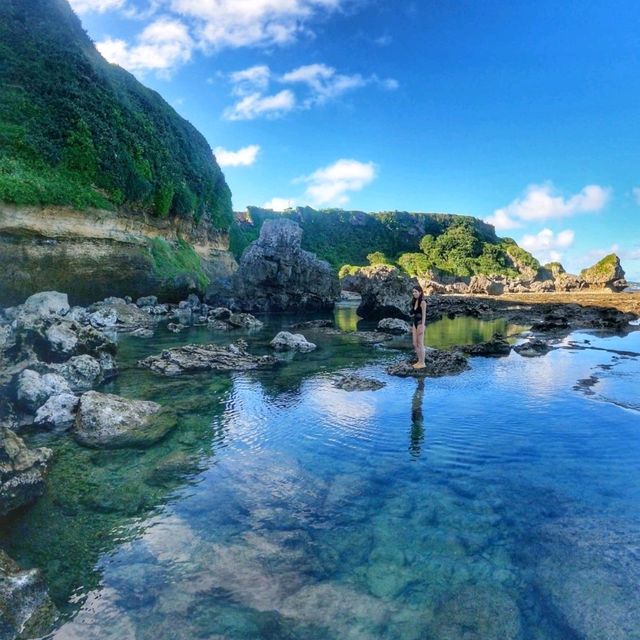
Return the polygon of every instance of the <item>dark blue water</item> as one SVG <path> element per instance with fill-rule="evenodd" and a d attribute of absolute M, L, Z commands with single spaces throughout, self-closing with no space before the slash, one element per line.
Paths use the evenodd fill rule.
<path fill-rule="evenodd" d="M 620 338 L 575 333 L 544 358 L 473 359 L 472 369 L 457 376 L 419 381 L 388 376 L 383 368 L 400 354 L 392 348 L 363 347 L 349 338 L 306 333 L 321 346 L 314 354 L 298 355 L 278 371 L 171 380 L 129 368 L 110 390 L 134 397 L 146 397 L 176 406 L 183 423 L 173 448 L 199 433 L 197 463 L 181 482 L 137 517 L 120 518 L 104 535 L 108 540 L 92 567 L 95 583 L 76 584 L 71 600 L 78 603 L 51 638 L 136 640 L 361 639 L 559 640 L 640 638 L 640 359 L 618 351 L 640 352 L 640 331 Z M 166 343 L 211 337 L 200 332 L 160 337 L 151 342 L 126 338 L 121 344 L 121 358 L 128 363 Z M 333 386 L 337 375 L 351 370 L 387 383 L 379 391 L 345 392 Z M 86 469 L 134 464 L 121 453 L 85 461 Z M 463 319 L 449 328 L 458 336 L 482 333 L 482 325 Z M 273 332 L 248 338 L 258 350 Z M 50 505 L 48 517 L 74 518 Z M 13 547 L 28 557 L 26 542 Z M 21 532 L 32 533 L 28 519 Z M 446 334 L 442 324 L 432 335 Z"/>

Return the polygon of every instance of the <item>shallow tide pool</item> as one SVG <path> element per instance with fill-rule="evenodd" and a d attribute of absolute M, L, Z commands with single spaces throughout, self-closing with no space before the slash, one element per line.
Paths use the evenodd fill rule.
<path fill-rule="evenodd" d="M 418 381 L 387 376 L 386 364 L 408 354 L 409 338 L 400 338 L 381 347 L 362 346 L 353 336 L 328 336 L 313 330 L 302 332 L 320 347 L 313 354 L 296 354 L 275 371 L 165 378 L 134 367 L 137 358 L 189 341 L 229 341 L 241 334 L 215 334 L 196 328 L 176 336 L 162 330 L 152 339 L 120 338 L 121 375 L 104 390 L 173 406 L 181 419 L 175 432 L 150 450 L 99 452 L 80 448 L 66 436 L 38 436 L 32 440 L 56 449 L 46 494 L 33 508 L 17 515 L 1 532 L 9 553 L 24 566 L 40 566 L 63 616 L 50 638 L 141 640 L 357 639 L 608 640 L 640 638 L 640 355 L 640 330 L 623 337 L 575 332 L 544 358 L 474 358 L 470 370 L 456 376 Z M 488 339 L 496 331 L 513 332 L 506 324 L 460 318 L 430 325 L 426 342 L 439 347 Z M 333 386 L 338 373 L 356 372 L 387 384 L 379 391 L 345 392 Z M 267 341 L 292 318 L 271 317 L 262 333 L 244 334 L 253 352 L 267 352 Z M 353 311 L 340 309 L 338 321 L 344 329 L 356 329 Z"/>

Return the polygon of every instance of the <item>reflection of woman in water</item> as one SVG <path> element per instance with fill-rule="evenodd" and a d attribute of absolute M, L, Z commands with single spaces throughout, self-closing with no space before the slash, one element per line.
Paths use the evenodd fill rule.
<path fill-rule="evenodd" d="M 409 449 L 410 453 L 413 458 L 418 458 L 421 453 L 421 448 L 424 437 L 424 433 L 423 410 L 422 410 L 424 391 L 424 378 L 420 378 L 417 382 L 417 387 L 414 393 L 412 401 L 411 418 L 411 428 Z"/>
<path fill-rule="evenodd" d="M 415 285 L 412 290 L 411 310 L 412 322 L 412 334 L 413 344 L 418 360 L 413 366 L 415 368 L 425 368 L 425 363 L 424 334 L 426 322 L 426 303 L 423 290 L 419 285 Z"/>

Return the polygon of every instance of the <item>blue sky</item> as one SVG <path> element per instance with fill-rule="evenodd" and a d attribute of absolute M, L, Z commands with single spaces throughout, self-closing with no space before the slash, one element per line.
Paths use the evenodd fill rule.
<path fill-rule="evenodd" d="M 236 211 L 251 205 L 338 207 L 368 211 L 399 210 L 466 213 L 495 223 L 499 235 L 512 237 L 542 260 L 559 259 L 573 273 L 613 250 L 620 255 L 628 278 L 640 280 L 640 42 L 636 1 L 468 1 L 438 0 L 418 2 L 358 0 L 71 0 L 72 5 L 105 58 L 122 65 L 155 90 L 206 136 L 226 174 Z"/>

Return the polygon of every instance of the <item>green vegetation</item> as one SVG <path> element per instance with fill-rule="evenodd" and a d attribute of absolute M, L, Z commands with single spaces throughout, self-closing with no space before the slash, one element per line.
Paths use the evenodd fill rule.
<path fill-rule="evenodd" d="M 123 206 L 132 212 L 145 212 L 159 217 L 176 216 L 197 221 L 206 215 L 217 228 L 228 228 L 232 221 L 231 194 L 206 140 L 191 124 L 182 118 L 155 92 L 143 86 L 130 74 L 119 67 L 108 63 L 100 56 L 65 0 L 3 0 L 0 4 L 0 180 L 0 200 L 21 204 L 47 204 L 68 205 L 78 208 Z"/>
<path fill-rule="evenodd" d="M 174 246 L 162 238 L 154 238 L 150 244 L 155 273 L 163 280 L 170 280 L 185 273 L 192 273 L 196 278 L 201 289 L 204 290 L 209 283 L 209 279 L 203 270 L 200 259 L 191 245 L 183 239 L 178 240 L 177 246 Z"/>
<path fill-rule="evenodd" d="M 356 273 L 360 265 L 395 264 L 411 276 L 468 277 L 476 274 L 517 276 L 521 268 L 540 269 L 538 261 L 510 238 L 498 239 L 492 226 L 472 217 L 447 214 L 388 212 L 367 214 L 359 211 L 327 210 L 318 211 L 305 206 L 279 213 L 255 207 L 249 207 L 245 219 L 235 221 L 230 230 L 230 244 L 232 252 L 239 258 L 245 247 L 258 237 L 259 230 L 266 219 L 281 217 L 292 219 L 303 228 L 302 247 L 313 252 L 339 270 L 340 277 Z"/>
<path fill-rule="evenodd" d="M 600 275 L 606 276 L 614 273 L 618 262 L 618 257 L 613 253 L 606 256 L 592 266 L 581 271 L 580 276 L 581 278 L 585 278 L 585 276 L 590 276 L 592 277 Z"/>

